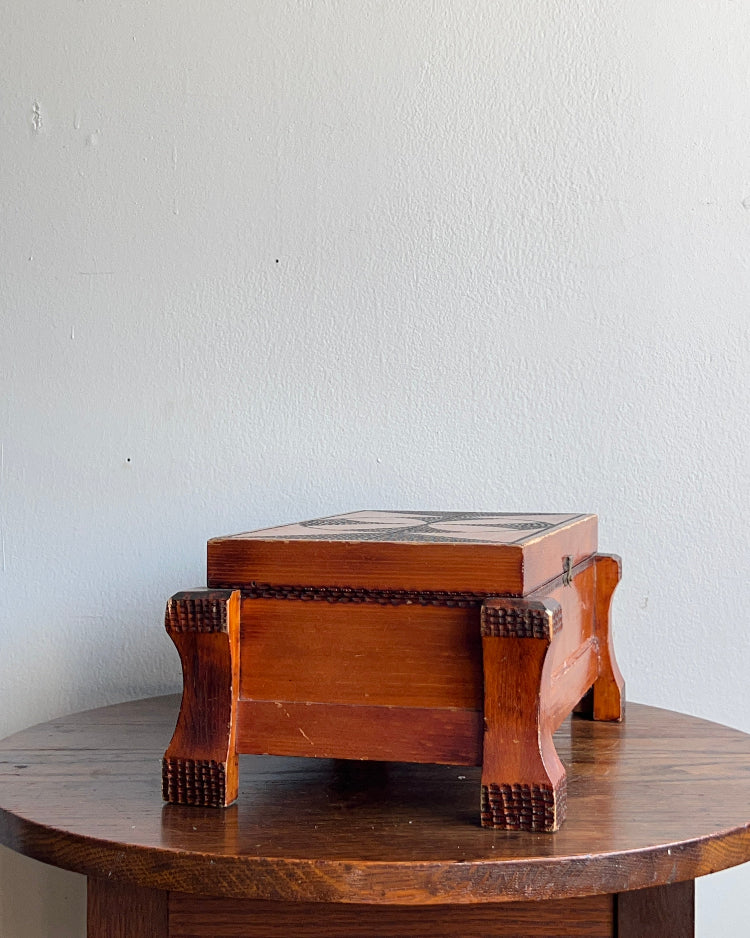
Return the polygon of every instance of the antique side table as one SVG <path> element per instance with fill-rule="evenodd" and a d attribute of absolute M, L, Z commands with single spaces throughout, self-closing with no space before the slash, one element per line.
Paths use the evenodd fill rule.
<path fill-rule="evenodd" d="M 299 758 L 242 756 L 242 798 L 226 811 L 162 804 L 158 789 L 161 751 L 178 712 L 179 698 L 165 697 L 101 708 L 43 724 L 0 741 L 0 842 L 31 857 L 88 876 L 88 938 L 242 938 L 308 935 L 332 938 L 399 936 L 457 936 L 685 938 L 693 935 L 693 878 L 750 860 L 750 735 L 677 713 L 631 704 L 625 724 L 593 722 L 575 717 L 562 724 L 554 742 L 570 766 L 568 819 L 557 834 L 483 830 L 474 812 L 479 769 L 438 765 L 354 763 Z"/>
<path fill-rule="evenodd" d="M 181 714 L 163 762 L 163 796 L 169 803 L 221 807 L 234 802 L 238 791 L 237 754 L 265 754 L 483 766 L 476 799 L 483 827 L 555 832 L 565 817 L 567 773 L 553 743 L 553 732 L 580 702 L 595 720 L 619 721 L 623 714 L 623 681 L 614 659 L 609 624 L 610 600 L 620 578 L 619 557 L 597 553 L 597 517 L 589 514 L 360 511 L 209 540 L 206 589 L 182 590 L 167 603 L 166 626 L 183 660 L 184 694 Z"/>

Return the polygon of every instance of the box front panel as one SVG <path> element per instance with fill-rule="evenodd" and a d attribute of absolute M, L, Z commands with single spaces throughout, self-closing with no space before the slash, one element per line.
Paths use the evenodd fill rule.
<path fill-rule="evenodd" d="M 504 592 L 520 594 L 523 589 L 523 549 L 516 545 L 501 547 L 482 544 L 400 543 L 317 541 L 272 541 L 228 538 L 208 541 L 208 585 L 230 584 L 234 588 L 250 589 L 252 584 L 270 584 L 276 586 L 331 587 L 388 591 L 393 590 L 471 592 L 479 593 Z"/>
<path fill-rule="evenodd" d="M 407 604 L 392 606 L 379 604 L 244 598 L 242 602 L 241 629 L 240 698 L 362 705 L 482 709 L 482 668 L 479 629 L 479 604 L 463 608 Z"/>

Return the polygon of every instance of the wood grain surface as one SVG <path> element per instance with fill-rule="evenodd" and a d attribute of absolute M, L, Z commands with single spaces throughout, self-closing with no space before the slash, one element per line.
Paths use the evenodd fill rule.
<path fill-rule="evenodd" d="M 622 893 L 614 897 L 615 931 L 616 938 L 683 938 L 694 935 L 695 921 L 695 882 L 691 880 L 632 892 Z"/>
<path fill-rule="evenodd" d="M 87 938 L 169 938 L 169 895 L 165 892 L 136 886 L 130 883 L 89 878 L 87 892 Z"/>
<path fill-rule="evenodd" d="M 482 665 L 479 624 L 480 602 L 474 609 L 411 605 L 388 606 L 286 601 L 270 599 L 243 599 L 241 610 L 241 662 L 240 697 L 256 700 L 292 700 L 325 703 L 482 709 Z"/>
<path fill-rule="evenodd" d="M 557 750 L 568 767 L 568 821 L 552 835 L 482 830 L 477 823 L 479 769 L 429 765 L 365 763 L 255 756 L 242 757 L 240 800 L 227 810 L 161 804 L 160 758 L 174 724 L 180 699 L 170 697 L 132 702 L 59 719 L 22 732 L 0 743 L 0 842 L 26 855 L 89 875 L 146 887 L 234 898 L 405 906 L 488 903 L 594 895 L 676 883 L 750 860 L 750 737 L 740 732 L 683 715 L 631 704 L 625 724 L 567 720 L 554 737 Z"/>
<path fill-rule="evenodd" d="M 169 938 L 292 938 L 303 934 L 307 938 L 383 938 L 388 935 L 403 938 L 558 938 L 602 938 L 613 934 L 615 896 L 596 896 L 547 902 L 489 903 L 472 907 L 439 905 L 422 908 L 415 906 L 340 905 L 266 902 L 261 901 L 201 898 L 171 893 L 169 905 Z M 687 932 L 681 932 L 679 938 L 686 938 Z M 672 938 L 669 932 L 663 938 Z"/>

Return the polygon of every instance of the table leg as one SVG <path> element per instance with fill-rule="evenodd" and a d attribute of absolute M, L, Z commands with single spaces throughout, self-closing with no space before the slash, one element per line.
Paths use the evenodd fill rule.
<path fill-rule="evenodd" d="M 616 935 L 620 938 L 694 938 L 695 925 L 694 880 L 622 893 L 615 895 L 615 907 Z"/>
<path fill-rule="evenodd" d="M 121 882 L 89 877 L 87 884 L 87 938 L 169 938 L 168 912 L 168 894 L 163 891 L 148 889 Z"/>

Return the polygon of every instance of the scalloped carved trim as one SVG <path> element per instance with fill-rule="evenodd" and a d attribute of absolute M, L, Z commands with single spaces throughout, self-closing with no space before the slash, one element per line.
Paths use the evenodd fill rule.
<path fill-rule="evenodd" d="M 562 609 L 559 604 L 551 600 L 546 603 L 538 601 L 504 599 L 501 606 L 499 600 L 493 599 L 491 604 L 484 605 L 481 614 L 481 633 L 483 637 L 533 638 L 550 640 L 562 627 Z"/>
<path fill-rule="evenodd" d="M 189 760 L 174 758 L 164 758 L 162 762 L 162 789 L 163 799 L 171 804 L 191 805 L 211 807 L 221 807 L 225 804 L 226 792 L 226 773 L 224 763 L 211 760 Z"/>
<path fill-rule="evenodd" d="M 259 599 L 263 598 L 320 602 L 361 604 L 365 603 L 394 606 L 407 604 L 456 607 L 478 607 L 486 600 L 485 594 L 432 591 L 380 590 L 340 587 L 313 587 L 278 585 L 262 583 L 255 583 L 248 589 L 242 589 L 242 599 Z"/>
<path fill-rule="evenodd" d="M 202 592 L 198 591 L 178 593 L 168 600 L 165 616 L 165 625 L 168 632 L 175 633 L 191 632 L 208 633 L 228 633 L 228 601 L 231 595 L 232 590 L 211 591 L 207 590 Z"/>
<path fill-rule="evenodd" d="M 549 785 L 505 784 L 483 785 L 481 789 L 481 826 L 495 829 L 514 830 L 533 832 L 551 832 L 557 830 L 565 816 L 566 806 L 566 780 L 564 776 L 556 789 Z"/>

